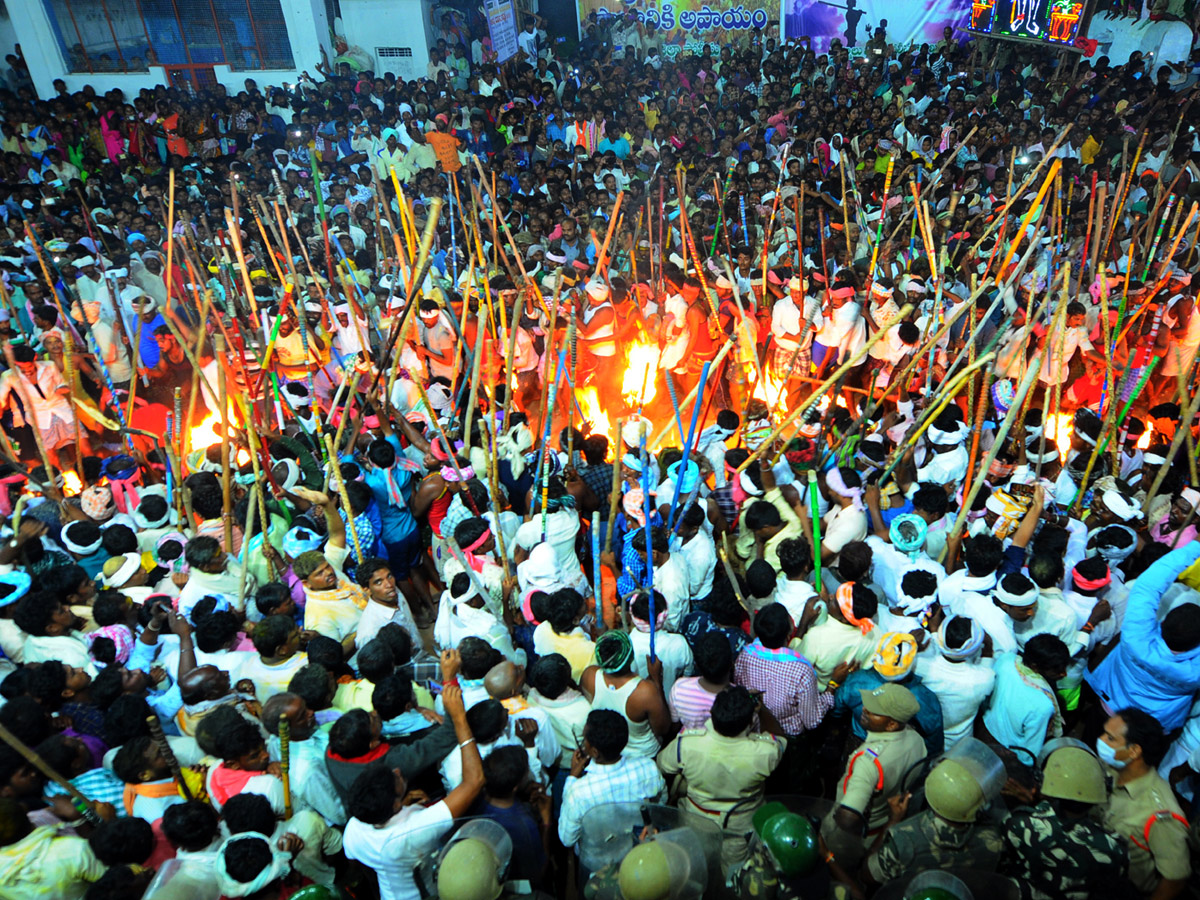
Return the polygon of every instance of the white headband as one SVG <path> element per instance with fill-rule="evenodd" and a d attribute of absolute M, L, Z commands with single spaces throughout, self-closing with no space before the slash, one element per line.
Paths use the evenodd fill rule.
<path fill-rule="evenodd" d="M 71 552 L 80 556 L 89 556 L 97 552 L 102 547 L 102 538 L 98 536 L 93 543 L 86 545 L 76 543 L 70 538 L 68 533 L 71 529 L 72 525 L 83 524 L 87 523 L 71 523 L 67 527 L 63 528 L 60 534 L 61 540 L 65 548 Z"/>
<path fill-rule="evenodd" d="M 985 635 L 981 627 L 973 620 L 966 617 L 949 616 L 943 622 L 936 634 L 938 649 L 945 658 L 958 661 L 968 659 L 982 647 Z M 965 618 L 970 622 L 971 628 L 970 637 L 958 648 L 948 648 L 946 641 L 946 634 L 948 623 L 957 618 Z"/>
<path fill-rule="evenodd" d="M 1003 587 L 1003 579 L 999 579 L 994 589 L 994 598 L 1009 606 L 1024 608 L 1032 606 L 1038 601 L 1039 592 L 1036 586 L 1031 584 L 1031 588 L 1020 594 L 1015 594 L 1008 591 Z"/>
<path fill-rule="evenodd" d="M 929 438 L 933 443 L 941 445 L 959 445 L 964 441 L 968 432 L 964 424 L 960 422 L 956 424 L 956 428 L 952 431 L 943 431 L 932 425 L 928 429 Z"/>
<path fill-rule="evenodd" d="M 294 460 L 285 458 L 281 460 L 275 465 L 284 467 L 284 475 L 282 479 L 279 479 L 281 488 L 286 491 L 289 491 L 299 483 L 301 475 L 300 469 L 298 465 Z"/>
<path fill-rule="evenodd" d="M 130 580 L 141 566 L 140 556 L 136 553 L 131 552 L 122 554 L 122 564 L 112 575 L 101 577 L 106 588 L 120 588 Z"/>
<path fill-rule="evenodd" d="M 1116 490 L 1108 489 L 1101 494 L 1101 498 L 1105 506 L 1118 518 L 1125 522 L 1134 521 L 1140 517 L 1140 510 Z"/>
<path fill-rule="evenodd" d="M 154 520 L 147 518 L 141 511 L 141 503 L 132 513 L 132 517 L 136 525 L 141 529 L 156 529 L 166 526 L 170 520 L 172 511 L 169 502 L 162 516 Z"/>
<path fill-rule="evenodd" d="M 862 499 L 863 491 L 861 487 L 854 488 L 847 487 L 838 467 L 834 467 L 826 473 L 826 486 L 838 494 L 851 500 L 854 507 L 860 510 L 864 509 Z"/>

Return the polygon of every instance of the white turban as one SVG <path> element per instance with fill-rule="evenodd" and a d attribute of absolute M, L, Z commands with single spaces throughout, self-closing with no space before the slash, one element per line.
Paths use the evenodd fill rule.
<path fill-rule="evenodd" d="M 1125 522 L 1136 521 L 1140 516 L 1140 509 L 1119 492 L 1113 489 L 1108 489 L 1102 493 L 1101 498 L 1104 504 L 1116 517 Z"/>

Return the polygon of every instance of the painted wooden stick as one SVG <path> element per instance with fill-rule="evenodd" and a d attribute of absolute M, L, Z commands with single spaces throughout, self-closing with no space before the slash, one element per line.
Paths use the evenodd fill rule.
<path fill-rule="evenodd" d="M 281 713 L 278 724 L 278 734 L 280 742 L 280 764 L 284 801 L 284 819 L 290 819 L 292 815 L 292 800 L 290 784 L 290 721 L 287 715 Z"/>

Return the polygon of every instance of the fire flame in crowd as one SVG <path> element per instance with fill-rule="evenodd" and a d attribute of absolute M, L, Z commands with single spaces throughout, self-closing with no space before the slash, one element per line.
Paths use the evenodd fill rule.
<path fill-rule="evenodd" d="M 661 354 L 656 346 L 642 342 L 637 342 L 630 347 L 627 354 L 626 366 L 622 381 L 622 394 L 629 403 L 636 406 L 652 401 L 656 395 L 657 389 L 656 385 L 658 364 Z"/>
<path fill-rule="evenodd" d="M 64 481 L 63 490 L 64 494 L 70 496 L 77 495 L 81 493 L 83 489 L 82 481 L 78 473 L 71 469 L 66 469 L 61 473 Z"/>
<path fill-rule="evenodd" d="M 188 432 L 188 447 L 192 450 L 201 450 L 220 443 L 222 439 L 220 428 L 221 420 L 219 414 L 213 412 Z M 239 466 L 250 463 L 250 452 L 245 448 L 239 448 L 236 453 L 234 461 Z M 233 411 L 229 410 L 229 416 L 231 431 L 236 421 Z"/>
<path fill-rule="evenodd" d="M 611 421 L 600 402 L 598 389 L 593 386 L 588 386 L 578 390 L 576 395 L 582 415 L 590 427 L 590 433 L 608 435 L 611 430 Z"/>

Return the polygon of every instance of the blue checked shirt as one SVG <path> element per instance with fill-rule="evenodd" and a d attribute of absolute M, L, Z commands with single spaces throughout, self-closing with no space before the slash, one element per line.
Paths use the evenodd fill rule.
<path fill-rule="evenodd" d="M 666 785 L 654 759 L 646 757 L 624 755 L 613 765 L 600 765 L 594 759 L 580 777 L 567 777 L 563 792 L 563 800 L 558 825 L 560 841 L 567 847 L 575 845 L 580 838 L 583 817 L 591 809 L 602 804 L 620 802 L 661 801 L 666 795 Z"/>

